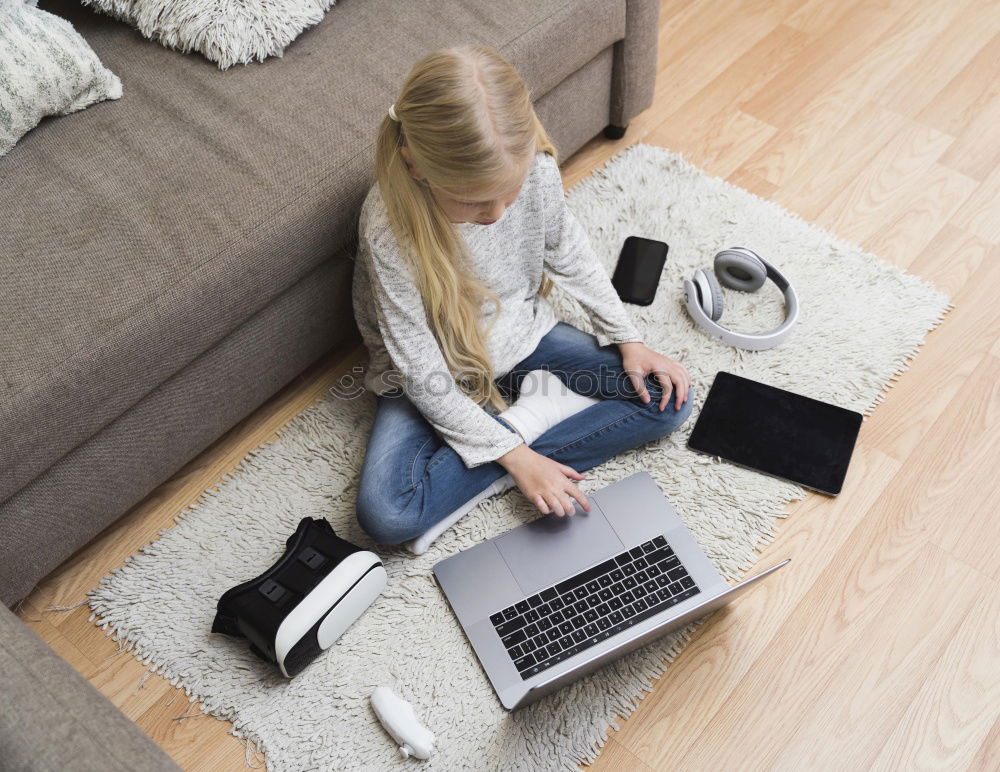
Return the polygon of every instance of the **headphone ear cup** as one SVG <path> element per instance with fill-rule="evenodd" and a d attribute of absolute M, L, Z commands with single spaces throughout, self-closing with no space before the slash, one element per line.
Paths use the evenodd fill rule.
<path fill-rule="evenodd" d="M 735 290 L 746 292 L 753 292 L 761 288 L 767 280 L 767 271 L 766 267 L 759 257 L 751 250 L 741 247 L 733 247 L 720 252 L 715 256 L 714 263 L 715 273 L 722 285 Z"/>
<path fill-rule="evenodd" d="M 724 306 L 724 302 L 722 290 L 716 278 L 712 273 L 705 269 L 699 269 L 699 273 L 703 279 L 703 286 L 707 288 L 707 295 L 711 300 L 711 308 L 706 307 L 706 303 L 703 301 L 702 306 L 706 313 L 712 321 L 717 321 L 721 318 Z"/>

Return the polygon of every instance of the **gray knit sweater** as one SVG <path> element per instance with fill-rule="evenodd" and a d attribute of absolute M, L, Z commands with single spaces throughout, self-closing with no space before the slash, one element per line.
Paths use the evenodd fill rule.
<path fill-rule="evenodd" d="M 491 225 L 464 223 L 454 225 L 469 246 L 474 273 L 498 296 L 502 306 L 486 342 L 496 378 L 503 375 L 534 350 L 541 339 L 558 321 L 548 300 L 537 294 L 544 269 L 555 283 L 579 302 L 590 318 L 600 345 L 641 340 L 579 222 L 565 203 L 561 174 L 555 161 L 548 153 L 539 152 L 515 202 Z M 401 386 L 412 403 L 469 468 L 494 460 L 521 443 L 520 437 L 500 424 L 460 389 L 450 374 L 428 320 L 408 262 L 389 225 L 385 204 L 375 183 L 364 201 L 359 223 L 359 245 L 352 286 L 354 312 L 370 358 L 363 385 L 378 394 Z M 492 301 L 484 301 L 484 330 L 495 312 Z"/>

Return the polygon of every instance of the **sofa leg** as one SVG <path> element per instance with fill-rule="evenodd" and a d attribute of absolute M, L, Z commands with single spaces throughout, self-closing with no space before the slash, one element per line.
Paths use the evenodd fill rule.
<path fill-rule="evenodd" d="M 627 127 L 618 126 L 613 124 L 609 124 L 605 128 L 603 133 L 606 138 L 613 140 L 621 139 L 626 134 Z"/>

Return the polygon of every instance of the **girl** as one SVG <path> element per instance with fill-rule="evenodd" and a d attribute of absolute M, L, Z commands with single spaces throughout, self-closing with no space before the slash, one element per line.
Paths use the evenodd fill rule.
<path fill-rule="evenodd" d="M 644 346 L 579 223 L 565 204 L 556 151 L 534 111 L 527 88 L 515 70 L 493 48 L 471 45 L 434 51 L 417 62 L 379 128 L 375 154 L 376 180 L 362 206 L 352 299 L 356 318 L 370 357 L 364 385 L 376 393 L 377 409 L 361 472 L 356 507 L 359 524 L 376 542 L 407 545 L 422 553 L 437 535 L 486 496 L 516 485 L 542 513 L 573 514 L 575 501 L 587 512 L 590 505 L 575 483 L 584 471 L 627 449 L 661 437 L 679 427 L 691 411 L 690 377 L 682 365 Z M 581 304 L 598 334 L 592 335 L 557 320 L 548 298 L 553 280 Z"/>

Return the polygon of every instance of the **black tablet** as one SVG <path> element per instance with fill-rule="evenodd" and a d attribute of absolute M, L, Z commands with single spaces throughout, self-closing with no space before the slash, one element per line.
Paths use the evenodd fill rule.
<path fill-rule="evenodd" d="M 722 458 L 741 466 L 794 482 L 830 495 L 837 495 L 841 490 L 863 417 L 860 413 L 725 372 L 718 372 L 688 442 L 691 449 Z"/>

